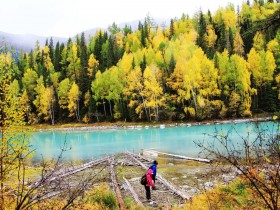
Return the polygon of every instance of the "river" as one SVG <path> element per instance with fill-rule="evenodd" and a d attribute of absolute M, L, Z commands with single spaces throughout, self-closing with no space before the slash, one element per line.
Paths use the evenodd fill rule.
<path fill-rule="evenodd" d="M 215 132 L 224 135 L 231 130 L 230 138 L 237 143 L 241 141 L 241 137 L 244 137 L 250 134 L 248 138 L 252 141 L 256 140 L 257 133 L 256 128 L 254 123 L 246 123 L 233 123 L 210 125 L 184 126 L 178 126 L 159 128 L 146 127 L 131 129 L 116 129 L 92 130 L 54 131 L 40 131 L 32 133 L 30 143 L 35 152 L 34 160 L 38 160 L 43 157 L 45 159 L 56 159 L 64 147 L 63 158 L 65 160 L 72 160 L 76 161 L 81 160 L 89 160 L 99 158 L 106 155 L 127 151 L 135 152 L 139 152 L 143 149 L 153 148 L 159 151 L 189 156 L 190 157 L 198 157 L 200 149 L 194 142 L 203 140 L 207 141 L 211 141 L 211 137 L 208 135 L 213 135 Z M 262 128 L 273 130 L 277 127 L 275 122 L 264 122 L 260 124 Z"/>

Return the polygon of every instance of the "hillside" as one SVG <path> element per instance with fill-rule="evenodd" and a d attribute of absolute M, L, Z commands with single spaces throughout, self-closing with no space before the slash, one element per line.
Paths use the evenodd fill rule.
<path fill-rule="evenodd" d="M 9 48 L 13 46 L 17 51 L 20 51 L 22 49 L 23 51 L 30 52 L 31 49 L 33 49 L 37 40 L 39 41 L 40 45 L 44 45 L 46 41 L 46 39 L 50 39 L 50 37 L 46 37 L 29 34 L 13 34 L 2 32 L 0 30 L 0 40 L 5 42 Z M 67 42 L 68 39 L 67 38 L 57 37 L 52 37 L 55 44 L 58 40 L 61 44 L 63 42 Z"/>

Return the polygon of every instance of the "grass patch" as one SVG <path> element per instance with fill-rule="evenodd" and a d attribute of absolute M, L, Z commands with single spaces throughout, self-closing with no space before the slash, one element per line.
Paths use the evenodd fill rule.
<path fill-rule="evenodd" d="M 202 209 L 200 210 L 209 209 L 233 210 L 238 209 L 252 209 L 252 210 L 256 209 L 260 210 L 261 209 L 267 209 L 263 205 L 262 201 L 251 191 L 251 186 L 243 180 L 238 178 L 233 182 L 227 186 L 220 186 L 215 189 L 207 191 L 201 194 L 196 196 L 190 201 L 186 205 L 187 209 Z"/>

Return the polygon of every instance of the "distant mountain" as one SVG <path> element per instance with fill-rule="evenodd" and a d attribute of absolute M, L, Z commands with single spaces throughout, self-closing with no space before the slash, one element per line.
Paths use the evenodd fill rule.
<path fill-rule="evenodd" d="M 22 49 L 23 51 L 30 52 L 30 50 L 34 48 L 35 46 L 36 41 L 38 40 L 40 45 L 42 46 L 45 44 L 46 40 L 46 39 L 50 40 L 50 37 L 46 37 L 29 34 L 11 34 L 3 32 L 0 31 L 0 47 L 2 44 L 2 40 L 4 40 L 4 43 L 8 45 L 8 47 L 14 46 L 15 50 L 19 51 Z M 57 41 L 61 42 L 60 43 L 64 42 L 66 43 L 68 39 L 69 38 L 53 37 L 52 37 L 54 44 L 54 48 Z"/>
<path fill-rule="evenodd" d="M 40 45 L 44 46 L 46 39 L 50 40 L 51 37 L 47 37 L 29 34 L 13 34 L 2 32 L 0 30 L 0 49 L 2 44 L 2 40 L 10 47 L 12 46 L 18 51 L 22 50 L 28 52 L 32 49 L 34 49 L 36 41 L 38 40 Z M 137 20 L 125 23 L 121 23 L 117 25 L 122 29 L 126 26 L 125 25 L 131 26 L 132 31 L 133 31 L 137 30 L 139 22 L 144 23 L 144 19 L 141 20 Z M 96 31 L 101 30 L 106 31 L 104 30 L 108 30 L 109 25 L 107 28 L 94 28 L 84 31 L 85 35 L 87 41 L 89 41 L 89 37 L 93 37 L 96 33 Z M 153 20 L 157 25 L 161 25 L 164 28 L 168 25 L 170 20 L 164 19 L 153 19 Z M 54 48 L 58 40 L 61 44 L 62 42 L 67 43 L 67 42 L 69 38 L 57 37 L 52 37 L 53 40 L 54 46 Z M 72 36 L 73 40 L 75 40 L 74 36 L 73 38 Z"/>
<path fill-rule="evenodd" d="M 135 20 L 130 22 L 122 23 L 117 24 L 119 28 L 123 29 L 126 25 L 131 27 L 132 31 L 136 31 L 138 28 L 139 21 L 143 24 L 144 23 L 144 19 L 140 19 L 140 20 Z M 91 37 L 95 35 L 97 31 L 101 30 L 105 31 L 108 30 L 109 26 L 109 24 L 107 28 L 103 28 L 99 27 L 100 28 L 94 28 L 87 30 L 84 31 L 85 35 L 85 37 L 88 39 L 91 35 Z M 170 19 L 153 19 L 154 22 L 158 25 L 163 26 L 161 27 L 165 28 L 169 25 L 170 21 Z"/>

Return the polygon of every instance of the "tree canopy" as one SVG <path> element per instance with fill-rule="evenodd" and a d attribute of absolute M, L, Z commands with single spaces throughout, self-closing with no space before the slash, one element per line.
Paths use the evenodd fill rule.
<path fill-rule="evenodd" d="M 201 10 L 191 18 L 185 15 L 178 19 L 171 19 L 169 27 L 161 27 L 154 22 L 151 17 L 146 17 L 143 23 L 139 22 L 138 29 L 133 32 L 128 24 L 122 29 L 114 22 L 107 31 L 100 30 L 87 41 L 84 32 L 65 43 L 53 43 L 52 38 L 41 48 L 38 42 L 36 46 L 31 52 L 21 52 L 17 60 L 10 56 L 10 62 L 13 68 L 9 69 L 10 85 L 17 88 L 19 96 L 24 97 L 26 107 L 30 108 L 25 119 L 26 123 L 38 123 L 47 122 L 53 124 L 60 122 L 83 121 L 87 123 L 102 120 L 112 121 L 117 120 L 143 121 L 174 120 L 184 120 L 191 119 L 200 120 L 224 117 L 247 117 L 260 112 L 274 112 L 280 109 L 279 97 L 280 93 L 280 53 L 279 4 L 269 1 L 255 1 L 251 3 L 243 3 L 242 7 L 236 10 L 233 4 L 220 8 L 212 15 L 209 10 L 205 15 Z M 8 60 L 3 58 L 0 65 L 4 65 Z"/>

